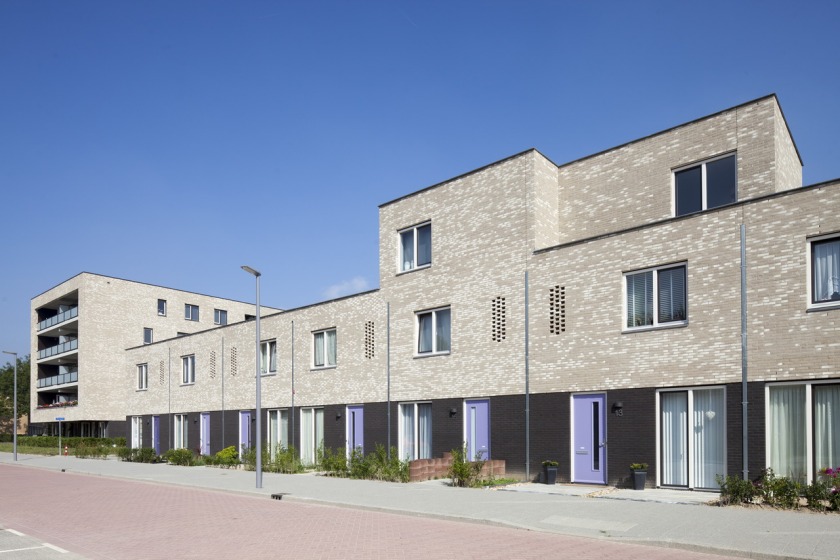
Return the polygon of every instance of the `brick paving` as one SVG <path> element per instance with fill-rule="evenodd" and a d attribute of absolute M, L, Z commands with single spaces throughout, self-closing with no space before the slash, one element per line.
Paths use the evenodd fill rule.
<path fill-rule="evenodd" d="M 206 558 L 233 555 L 244 558 L 274 558 L 290 556 L 318 559 L 495 559 L 556 557 L 582 559 L 617 557 L 625 559 L 663 559 L 678 556 L 684 560 L 722 558 L 702 553 L 521 530 L 496 526 L 271 499 L 233 493 L 0 465 L 0 526 L 26 533 L 93 560 L 104 559 Z"/>

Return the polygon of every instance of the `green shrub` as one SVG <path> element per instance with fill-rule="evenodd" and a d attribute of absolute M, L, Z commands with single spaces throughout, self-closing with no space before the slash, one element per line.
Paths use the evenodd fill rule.
<path fill-rule="evenodd" d="M 116 438 L 71 437 L 61 437 L 61 443 L 62 447 L 66 446 L 70 449 L 74 449 L 80 445 L 111 447 L 122 447 L 126 446 L 126 438 L 122 437 Z M 51 448 L 58 448 L 59 440 L 58 436 L 18 436 L 18 444 L 21 446 Z"/>
<path fill-rule="evenodd" d="M 765 504 L 782 508 L 791 509 L 799 508 L 799 498 L 801 487 L 799 482 L 787 477 L 777 477 L 771 468 L 767 468 L 762 471 L 760 479 L 756 483 L 756 487 L 760 496 Z"/>
<path fill-rule="evenodd" d="M 183 449 L 170 449 L 164 453 L 163 457 L 169 464 L 183 466 L 194 466 L 198 464 L 195 456 L 191 450 L 181 448 Z"/>
<path fill-rule="evenodd" d="M 112 449 L 112 448 L 101 445 L 92 445 L 81 443 L 74 448 L 74 455 L 78 458 L 95 458 L 102 459 L 107 458 Z"/>
<path fill-rule="evenodd" d="M 226 468 L 230 468 L 239 464 L 239 458 L 236 446 L 230 446 L 221 450 L 211 457 L 207 457 L 206 460 L 207 464 Z"/>
<path fill-rule="evenodd" d="M 804 495 L 806 499 L 808 508 L 815 511 L 824 511 L 827 507 L 829 496 L 829 489 L 827 483 L 823 481 L 817 480 L 806 486 L 804 490 Z"/>
<path fill-rule="evenodd" d="M 466 445 L 460 449 L 452 449 L 452 455 L 453 461 L 448 472 L 452 485 L 460 487 L 473 487 L 482 486 L 480 474 L 485 462 L 484 460 L 468 461 Z"/>
<path fill-rule="evenodd" d="M 724 477 L 717 475 L 717 481 L 720 488 L 720 505 L 734 505 L 750 503 L 757 494 L 756 488 L 752 482 L 735 476 L 728 476 Z"/>
<path fill-rule="evenodd" d="M 361 449 L 357 448 L 352 451 L 348 464 L 348 477 L 355 479 L 367 479 L 371 477 L 371 465 L 364 455 Z"/>
<path fill-rule="evenodd" d="M 335 451 L 329 448 L 319 448 L 316 453 L 316 463 L 322 471 L 324 471 L 331 475 L 343 477 L 348 476 L 348 468 L 346 455 L 343 450 Z"/>

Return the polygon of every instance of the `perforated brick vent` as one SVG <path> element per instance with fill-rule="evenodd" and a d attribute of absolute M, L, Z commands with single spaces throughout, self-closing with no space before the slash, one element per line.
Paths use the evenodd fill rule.
<path fill-rule="evenodd" d="M 237 353 L 237 348 L 232 346 L 231 351 L 231 357 L 230 372 L 231 376 L 236 376 L 238 368 Z"/>
<path fill-rule="evenodd" d="M 209 375 L 212 380 L 216 377 L 216 352 L 211 350 L 209 358 Z"/>
<path fill-rule="evenodd" d="M 492 337 L 493 341 L 500 342 L 506 339 L 506 303 L 505 298 L 500 296 L 492 299 Z"/>
<path fill-rule="evenodd" d="M 365 326 L 365 356 L 367 359 L 371 359 L 374 357 L 375 347 L 375 336 L 374 321 L 366 321 Z"/>
<path fill-rule="evenodd" d="M 159 384 L 164 386 L 165 382 L 165 363 L 162 359 L 159 363 Z"/>
<path fill-rule="evenodd" d="M 566 331 L 566 302 L 565 287 L 559 285 L 550 289 L 549 303 L 550 307 L 550 334 L 559 334 Z"/>

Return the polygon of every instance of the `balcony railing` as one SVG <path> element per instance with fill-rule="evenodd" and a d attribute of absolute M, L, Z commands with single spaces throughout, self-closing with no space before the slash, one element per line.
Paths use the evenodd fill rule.
<path fill-rule="evenodd" d="M 76 339 L 54 346 L 38 351 L 38 359 L 44 359 L 55 355 L 78 349 L 78 340 Z"/>
<path fill-rule="evenodd" d="M 42 388 L 76 382 L 78 381 L 78 372 L 74 371 L 45 378 L 38 379 L 38 389 Z"/>
<path fill-rule="evenodd" d="M 38 323 L 37 331 L 40 331 L 51 327 L 63 322 L 74 318 L 78 316 L 78 307 L 74 307 L 74 308 L 49 318 Z"/>
<path fill-rule="evenodd" d="M 61 402 L 57 402 L 46 404 L 41 404 L 37 405 L 37 409 L 60 408 L 69 407 L 78 405 L 78 398 L 73 400 L 65 401 Z"/>

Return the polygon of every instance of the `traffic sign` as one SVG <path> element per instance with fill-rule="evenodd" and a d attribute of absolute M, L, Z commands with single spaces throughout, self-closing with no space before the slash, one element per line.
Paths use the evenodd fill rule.
<path fill-rule="evenodd" d="M 61 422 L 59 421 L 63 421 L 66 419 L 63 417 L 56 417 L 55 420 Z"/>

